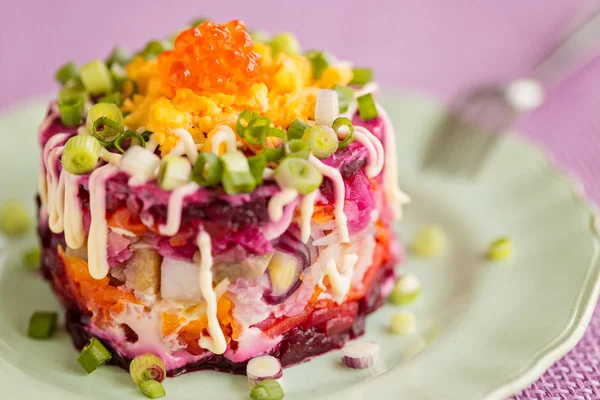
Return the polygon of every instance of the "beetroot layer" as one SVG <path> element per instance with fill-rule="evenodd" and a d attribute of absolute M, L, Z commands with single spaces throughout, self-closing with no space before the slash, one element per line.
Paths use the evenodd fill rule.
<path fill-rule="evenodd" d="M 387 264 L 380 267 L 377 272 L 370 290 L 366 296 L 357 301 L 358 311 L 356 318 L 348 328 L 334 333 L 327 333 L 327 321 L 314 325 L 305 324 L 296 327 L 285 333 L 283 339 L 270 354 L 280 359 L 283 365 L 287 366 L 303 362 L 309 358 L 332 350 L 341 348 L 347 340 L 361 336 L 364 332 L 364 325 L 366 316 L 381 306 L 385 299 L 381 292 L 381 287 L 386 281 L 394 276 L 393 265 Z M 61 237 L 50 233 L 41 227 L 40 231 L 43 241 L 42 270 L 45 277 L 49 280 L 54 291 L 66 309 L 66 328 L 69 333 L 76 348 L 80 349 L 88 343 L 92 336 L 87 329 L 91 316 L 86 311 L 79 308 L 77 302 L 66 283 L 64 266 L 55 248 L 60 244 L 64 245 Z M 245 374 L 246 362 L 235 363 L 220 355 L 214 355 L 200 361 L 181 368 L 168 371 L 168 376 L 176 376 L 189 372 L 201 370 L 214 370 L 239 374 Z M 121 354 L 107 341 L 102 341 L 113 355 L 111 363 L 128 370 L 131 359 Z M 310 315 L 306 321 L 313 320 Z"/>

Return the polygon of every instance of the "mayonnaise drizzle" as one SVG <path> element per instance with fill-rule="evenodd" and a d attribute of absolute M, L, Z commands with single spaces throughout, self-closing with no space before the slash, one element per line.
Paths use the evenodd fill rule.
<path fill-rule="evenodd" d="M 212 247 L 210 235 L 202 230 L 198 235 L 196 240 L 200 253 L 199 283 L 202 296 L 206 302 L 209 337 L 201 337 L 199 341 L 199 345 L 215 354 L 223 354 L 227 347 L 226 340 L 219 323 L 217 316 L 217 296 L 212 286 L 213 279 L 212 266 L 213 262 L 212 255 Z"/>
<path fill-rule="evenodd" d="M 65 209 L 64 218 L 64 231 L 66 243 L 71 249 L 78 249 L 82 247 L 85 242 L 85 232 L 83 224 L 83 211 L 81 207 L 81 203 L 79 197 L 79 176 L 72 174 L 65 170 L 61 171 L 65 178 L 65 198 L 64 205 Z"/>
<path fill-rule="evenodd" d="M 171 194 L 169 198 L 167 217 L 167 220 L 165 224 L 159 226 L 159 234 L 166 236 L 173 236 L 178 232 L 180 227 L 183 208 L 183 201 L 185 197 L 192 194 L 197 191 L 200 187 L 197 183 L 190 183 L 189 184 L 183 185 L 175 189 Z"/>
<path fill-rule="evenodd" d="M 228 126 L 222 125 L 224 126 L 217 126 L 215 129 L 219 130 L 212 136 L 211 141 L 212 146 L 211 149 L 212 153 L 219 155 L 220 153 L 220 147 L 222 143 L 226 143 L 226 152 L 232 152 L 237 150 L 237 139 L 236 135 L 232 129 Z"/>
<path fill-rule="evenodd" d="M 176 134 L 180 139 L 178 144 L 182 144 L 184 152 L 192 165 L 196 162 L 198 156 L 198 152 L 196 148 L 196 145 L 193 138 L 187 129 L 180 128 L 178 129 L 173 129 L 172 133 Z"/>
<path fill-rule="evenodd" d="M 55 171 L 55 164 L 50 164 L 48 160 L 49 154 L 55 147 L 64 143 L 72 135 L 65 133 L 61 133 L 53 136 L 47 141 L 42 152 L 42 159 L 40 165 L 40 175 L 38 181 L 38 191 L 42 205 L 45 209 L 48 201 L 48 197 L 49 183 L 52 181 L 47 171 Z"/>
<path fill-rule="evenodd" d="M 119 165 L 120 161 L 121 161 L 122 155 L 121 154 L 113 153 L 107 150 L 105 149 L 107 148 L 102 147 L 100 153 L 100 158 L 110 164 L 115 165 Z"/>
<path fill-rule="evenodd" d="M 306 244 L 307 243 L 311 233 L 311 226 L 312 216 L 314 212 L 314 205 L 318 191 L 316 190 L 303 196 L 301 204 L 300 224 L 301 226 L 301 241 Z"/>
<path fill-rule="evenodd" d="M 309 160 L 322 174 L 332 180 L 335 196 L 335 201 L 334 212 L 336 225 L 339 231 L 340 239 L 341 244 L 349 242 L 349 233 L 347 223 L 347 218 L 344 212 L 345 190 L 344 182 L 340 171 L 332 167 L 326 165 L 313 155 L 310 155 Z"/>
<path fill-rule="evenodd" d="M 385 159 L 384 150 L 382 145 L 378 138 L 377 138 L 369 131 L 363 127 L 355 127 L 355 138 L 357 142 L 362 144 L 367 150 L 368 162 L 365 171 L 368 177 L 372 178 L 380 174 L 383 168 Z"/>
<path fill-rule="evenodd" d="M 48 221 L 50 230 L 55 233 L 62 233 L 64 229 L 63 218 L 64 220 L 64 173 L 60 173 L 58 177 L 55 165 L 56 165 L 64 150 L 64 146 L 60 146 L 51 150 L 47 158 L 49 175 L 48 208 Z"/>
<path fill-rule="evenodd" d="M 334 300 L 339 304 L 343 301 L 350 289 L 352 277 L 353 277 L 353 269 L 358 259 L 357 254 L 349 254 L 344 256 L 341 271 L 341 273 L 338 269 L 334 258 L 330 258 L 327 263 L 325 270 L 325 275 L 329 276 L 329 279 L 334 296 Z"/>
<path fill-rule="evenodd" d="M 384 189 L 386 196 L 394 214 L 395 218 L 401 218 L 402 214 L 402 205 L 410 202 L 410 198 L 399 188 L 395 141 L 395 132 L 392 123 L 384 109 L 378 104 L 376 104 L 377 110 L 385 125 L 385 147 L 387 151 L 385 160 L 384 179 Z"/>
<path fill-rule="evenodd" d="M 291 203 L 297 199 L 298 193 L 295 189 L 291 188 L 285 188 L 273 196 L 270 200 L 268 204 L 268 213 L 271 221 L 276 222 L 282 218 L 283 214 L 283 210 L 285 206 Z"/>
<path fill-rule="evenodd" d="M 90 202 L 91 223 L 88 241 L 88 266 L 90 275 L 96 279 L 103 279 L 108 273 L 109 267 L 107 257 L 107 245 L 108 227 L 106 217 L 106 181 L 112 176 L 118 173 L 120 169 L 110 164 L 108 164 L 93 171 L 89 180 Z"/>

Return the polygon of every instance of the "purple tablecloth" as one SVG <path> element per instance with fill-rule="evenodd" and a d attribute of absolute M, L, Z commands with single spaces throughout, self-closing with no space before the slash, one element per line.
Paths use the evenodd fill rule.
<path fill-rule="evenodd" d="M 296 32 L 306 47 L 330 49 L 337 56 L 375 67 L 378 81 L 388 86 L 427 91 L 447 100 L 461 89 L 481 81 L 500 80 L 522 76 L 541 59 L 573 16 L 585 7 L 600 6 L 600 0 L 384 0 L 372 1 L 340 0 L 308 0 L 298 1 L 264 0 L 225 2 L 192 0 L 162 1 L 138 1 L 20 0 L 0 2 L 0 109 L 20 99 L 54 89 L 51 75 L 59 64 L 70 58 L 80 62 L 108 53 L 115 42 L 131 47 L 140 46 L 149 38 L 168 33 L 197 16 L 210 16 L 219 21 L 239 18 L 254 26 L 272 31 L 289 30 Z M 543 107 L 520 121 L 520 130 L 554 153 L 558 164 L 581 178 L 591 199 L 600 202 L 600 59 L 568 78 L 550 92 L 549 100 Z M 553 366 L 540 380 L 514 399 L 600 399 L 600 311 L 597 311 L 585 336 L 576 348 Z"/>

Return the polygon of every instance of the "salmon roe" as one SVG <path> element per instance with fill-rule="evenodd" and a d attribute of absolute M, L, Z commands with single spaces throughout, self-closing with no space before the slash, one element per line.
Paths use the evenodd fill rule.
<path fill-rule="evenodd" d="M 230 94 L 247 91 L 259 75 L 259 66 L 260 54 L 253 52 L 254 44 L 243 22 L 238 20 L 233 20 L 225 24 L 216 24 L 211 21 L 207 21 L 197 26 L 181 32 L 174 41 L 174 49 L 160 54 L 158 58 L 158 66 L 161 77 L 165 85 L 172 88 L 187 88 L 197 92 L 219 92 Z"/>

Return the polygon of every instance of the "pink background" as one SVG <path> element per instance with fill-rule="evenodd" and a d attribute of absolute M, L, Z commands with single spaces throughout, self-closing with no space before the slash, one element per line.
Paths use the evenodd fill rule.
<path fill-rule="evenodd" d="M 425 91 L 446 100 L 463 88 L 485 81 L 498 81 L 526 75 L 545 55 L 570 20 L 585 7 L 600 7 L 600 0 L 309 0 L 198 1 L 105 0 L 99 1 L 77 0 L 0 0 L 0 109 L 26 97 L 54 90 L 53 73 L 59 65 L 70 58 L 80 63 L 109 53 L 115 42 L 132 49 L 143 45 L 148 39 L 169 34 L 195 17 L 208 16 L 220 22 L 235 18 L 243 19 L 250 27 L 259 27 L 272 32 L 287 30 L 296 32 L 305 48 L 328 49 L 339 57 L 376 68 L 376 79 L 387 87 Z M 521 130 L 553 153 L 559 165 L 581 178 L 591 199 L 600 200 L 600 58 L 552 89 L 546 105 L 519 121 Z M 600 316 L 597 312 L 582 342 L 533 386 L 516 398 L 522 399 L 600 399 Z"/>

